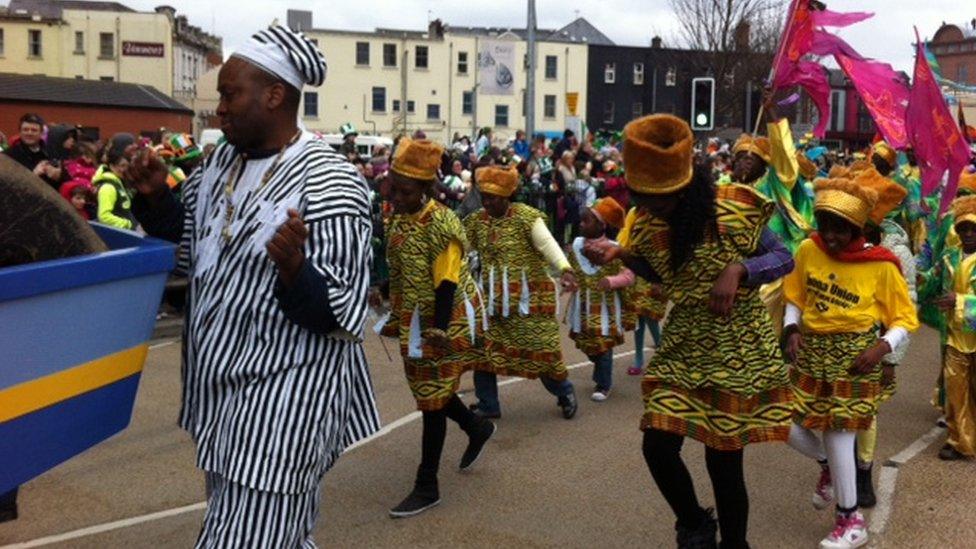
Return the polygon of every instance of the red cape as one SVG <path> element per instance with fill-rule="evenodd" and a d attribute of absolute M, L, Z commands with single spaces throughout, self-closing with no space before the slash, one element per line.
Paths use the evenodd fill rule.
<path fill-rule="evenodd" d="M 838 261 L 850 263 L 857 263 L 877 261 L 887 261 L 893 263 L 901 273 L 901 267 L 900 260 L 889 250 L 882 246 L 878 246 L 868 245 L 863 236 L 856 239 L 852 240 L 846 249 L 835 255 L 830 253 L 825 243 L 818 233 L 814 232 L 810 236 L 811 239 L 822 251 Z"/>

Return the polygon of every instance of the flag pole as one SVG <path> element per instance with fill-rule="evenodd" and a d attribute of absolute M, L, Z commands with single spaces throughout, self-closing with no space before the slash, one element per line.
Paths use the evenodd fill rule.
<path fill-rule="evenodd" d="M 767 81 L 768 85 L 763 87 L 764 91 L 772 87 L 776 72 L 776 68 L 783 53 L 783 41 L 786 37 L 781 35 L 781 43 L 774 58 Z M 791 28 L 796 14 L 796 9 L 798 1 L 804 0 L 793 0 L 790 5 L 790 11 L 788 19 L 784 27 L 784 33 Z M 754 135 L 758 134 L 759 129 L 764 112 L 764 102 L 761 102 L 752 134 Z"/>

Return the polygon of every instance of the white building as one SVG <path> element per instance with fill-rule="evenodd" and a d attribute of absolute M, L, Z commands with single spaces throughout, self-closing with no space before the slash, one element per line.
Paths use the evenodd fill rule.
<path fill-rule="evenodd" d="M 431 139 L 449 143 L 454 134 L 470 135 L 483 125 L 494 128 L 496 140 L 504 140 L 525 127 L 526 49 L 525 30 L 476 27 L 453 27 L 434 20 L 426 31 L 386 29 L 364 32 L 313 28 L 311 12 L 288 10 L 288 25 L 315 40 L 329 63 L 326 83 L 318 89 L 306 89 L 302 107 L 303 121 L 309 129 L 332 133 L 345 123 L 351 123 L 362 132 L 391 135 L 422 129 Z M 585 119 L 587 76 L 587 47 L 589 43 L 613 44 L 608 38 L 581 17 L 563 29 L 537 31 L 536 88 L 536 132 L 560 133 L 577 119 Z M 499 55 L 484 58 L 485 68 L 478 70 L 478 54 L 491 48 Z"/>

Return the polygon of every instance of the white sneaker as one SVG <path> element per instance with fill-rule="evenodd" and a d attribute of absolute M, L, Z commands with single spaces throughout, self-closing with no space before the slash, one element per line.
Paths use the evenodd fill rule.
<path fill-rule="evenodd" d="M 824 467 L 818 480 L 812 499 L 813 506 L 818 510 L 825 509 L 833 503 L 834 499 L 834 491 L 830 472 L 829 468 Z"/>
<path fill-rule="evenodd" d="M 836 521 L 834 530 L 825 538 L 820 543 L 820 549 L 851 549 L 863 546 L 868 542 L 868 535 L 864 519 L 860 512 L 855 512 L 848 516 L 838 515 Z"/>
<path fill-rule="evenodd" d="M 602 402 L 606 401 L 609 397 L 610 393 L 610 388 L 605 390 L 598 390 L 594 391 L 591 396 L 591 400 L 598 402 Z"/>

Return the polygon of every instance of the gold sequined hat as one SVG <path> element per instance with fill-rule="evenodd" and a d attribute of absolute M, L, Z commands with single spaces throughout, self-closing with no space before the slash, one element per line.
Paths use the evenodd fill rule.
<path fill-rule="evenodd" d="M 440 166 L 444 149 L 439 145 L 428 140 L 414 140 L 404 136 L 399 141 L 390 167 L 391 171 L 403 176 L 418 180 L 431 181 L 437 178 L 437 171 Z"/>
<path fill-rule="evenodd" d="M 623 132 L 624 136 L 623 154 L 626 180 L 629 188 L 638 193 L 659 195 L 673 193 L 687 186 L 691 181 L 693 173 L 692 157 L 693 153 L 694 137 L 688 124 L 683 120 L 674 116 L 665 114 L 643 116 L 628 123 Z"/>
<path fill-rule="evenodd" d="M 851 179 L 838 178 L 836 179 L 818 179 L 815 184 L 815 211 L 821 211 L 828 212 L 843 218 L 858 227 L 863 228 L 876 204 L 878 199 L 877 191 L 863 187 Z"/>
<path fill-rule="evenodd" d="M 880 141 L 875 143 L 872 149 L 873 154 L 878 156 L 885 160 L 886 163 L 892 168 L 897 167 L 897 152 L 888 144 L 884 141 Z"/>
<path fill-rule="evenodd" d="M 754 154 L 759 157 L 768 164 L 771 162 L 771 143 L 767 137 L 757 136 L 753 136 L 749 134 L 742 134 L 736 142 L 733 148 L 733 155 L 742 152 L 746 152 Z"/>
<path fill-rule="evenodd" d="M 481 192 L 493 195 L 505 197 L 509 197 L 517 190 L 519 183 L 519 175 L 516 169 L 513 167 L 506 169 L 495 166 L 487 166 L 476 169 L 475 175 L 478 187 Z"/>

